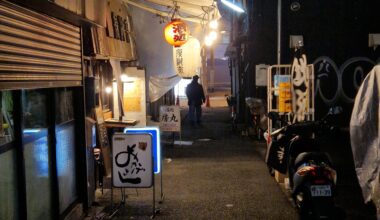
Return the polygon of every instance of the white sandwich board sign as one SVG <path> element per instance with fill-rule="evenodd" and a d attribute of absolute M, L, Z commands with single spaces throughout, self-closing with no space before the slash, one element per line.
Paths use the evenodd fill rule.
<path fill-rule="evenodd" d="M 112 142 L 113 170 L 113 187 L 138 188 L 150 188 L 153 184 L 153 170 L 152 137 L 150 134 L 124 133 L 118 133 L 113 136 Z"/>
<path fill-rule="evenodd" d="M 159 118 L 160 126 L 160 130 L 163 131 L 176 132 L 180 132 L 181 130 L 181 122 L 180 111 L 180 107 L 178 106 L 172 105 L 174 106 L 161 106 L 160 109 L 160 120 Z"/>

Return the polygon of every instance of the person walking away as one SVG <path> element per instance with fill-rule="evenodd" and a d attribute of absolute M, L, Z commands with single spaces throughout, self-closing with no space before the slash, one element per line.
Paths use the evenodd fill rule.
<path fill-rule="evenodd" d="M 186 95 L 188 99 L 189 110 L 189 114 L 188 115 L 192 126 L 194 126 L 196 122 L 199 125 L 201 125 L 202 108 L 201 107 L 202 104 L 205 103 L 205 97 L 202 85 L 201 86 L 198 82 L 199 77 L 198 75 L 194 75 L 190 84 L 189 83 L 186 89 Z"/>

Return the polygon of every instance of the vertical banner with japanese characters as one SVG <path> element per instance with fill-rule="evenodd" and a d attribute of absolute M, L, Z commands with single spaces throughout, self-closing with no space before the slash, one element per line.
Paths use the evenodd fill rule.
<path fill-rule="evenodd" d="M 305 54 L 300 54 L 297 56 L 295 56 L 291 69 L 292 88 L 292 92 L 293 96 L 292 99 L 293 107 L 293 111 L 295 114 L 295 121 L 304 121 L 306 118 L 306 113 L 309 112 L 309 104 L 310 100 L 309 87 L 309 83 L 310 73 L 307 64 L 307 58 Z"/>
<path fill-rule="evenodd" d="M 160 109 L 160 120 L 159 118 L 160 124 L 160 130 L 163 131 L 176 132 L 180 132 L 181 130 L 181 126 L 180 107 L 178 106 L 161 106 Z"/>
<path fill-rule="evenodd" d="M 113 145 L 113 187 L 138 188 L 150 188 L 153 184 L 153 171 L 152 138 L 151 134 L 124 134 L 120 133 L 114 135 L 112 140 L 113 142 L 112 147 Z"/>
<path fill-rule="evenodd" d="M 173 47 L 173 60 L 174 68 L 177 74 L 182 77 L 185 78 L 190 78 L 195 75 L 199 75 L 200 74 L 201 62 L 201 47 L 199 42 L 196 38 L 192 37 L 189 37 L 189 39 L 186 44 L 185 44 L 180 47 Z"/>

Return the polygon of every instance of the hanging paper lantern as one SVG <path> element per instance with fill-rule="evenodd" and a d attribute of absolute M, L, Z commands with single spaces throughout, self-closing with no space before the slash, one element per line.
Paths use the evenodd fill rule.
<path fill-rule="evenodd" d="M 199 41 L 195 38 L 190 36 L 188 42 L 182 46 L 180 47 L 173 47 L 173 60 L 174 68 L 177 74 L 182 77 L 185 78 L 190 78 L 195 75 L 199 75 L 200 71 L 201 63 L 201 47 Z"/>
<path fill-rule="evenodd" d="M 188 39 L 189 35 L 189 29 L 186 23 L 178 19 L 176 19 L 171 22 L 165 26 L 164 31 L 165 38 L 168 43 L 176 47 L 178 47 L 186 43 Z"/>

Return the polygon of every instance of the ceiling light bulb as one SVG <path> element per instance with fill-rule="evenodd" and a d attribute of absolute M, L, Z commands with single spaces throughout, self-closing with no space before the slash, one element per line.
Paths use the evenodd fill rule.
<path fill-rule="evenodd" d="M 209 34 L 209 38 L 213 41 L 217 39 L 217 32 L 215 31 L 211 31 Z"/>
<path fill-rule="evenodd" d="M 213 40 L 208 36 L 206 36 L 205 41 L 206 42 L 204 42 L 206 46 L 211 46 L 213 44 Z"/>
<path fill-rule="evenodd" d="M 212 20 L 211 22 L 210 20 L 209 27 L 212 29 L 217 29 L 218 28 L 218 24 L 217 20 Z"/>
<path fill-rule="evenodd" d="M 242 8 L 237 5 L 233 3 L 235 1 L 231 2 L 227 0 L 221 0 L 221 2 L 230 8 L 240 13 L 243 13 L 244 11 Z"/>
<path fill-rule="evenodd" d="M 112 88 L 109 86 L 108 85 L 105 89 L 105 91 L 108 95 L 109 94 L 112 92 Z"/>
<path fill-rule="evenodd" d="M 128 81 L 128 76 L 125 74 L 121 74 L 121 76 L 120 77 L 122 82 L 124 82 Z"/>

